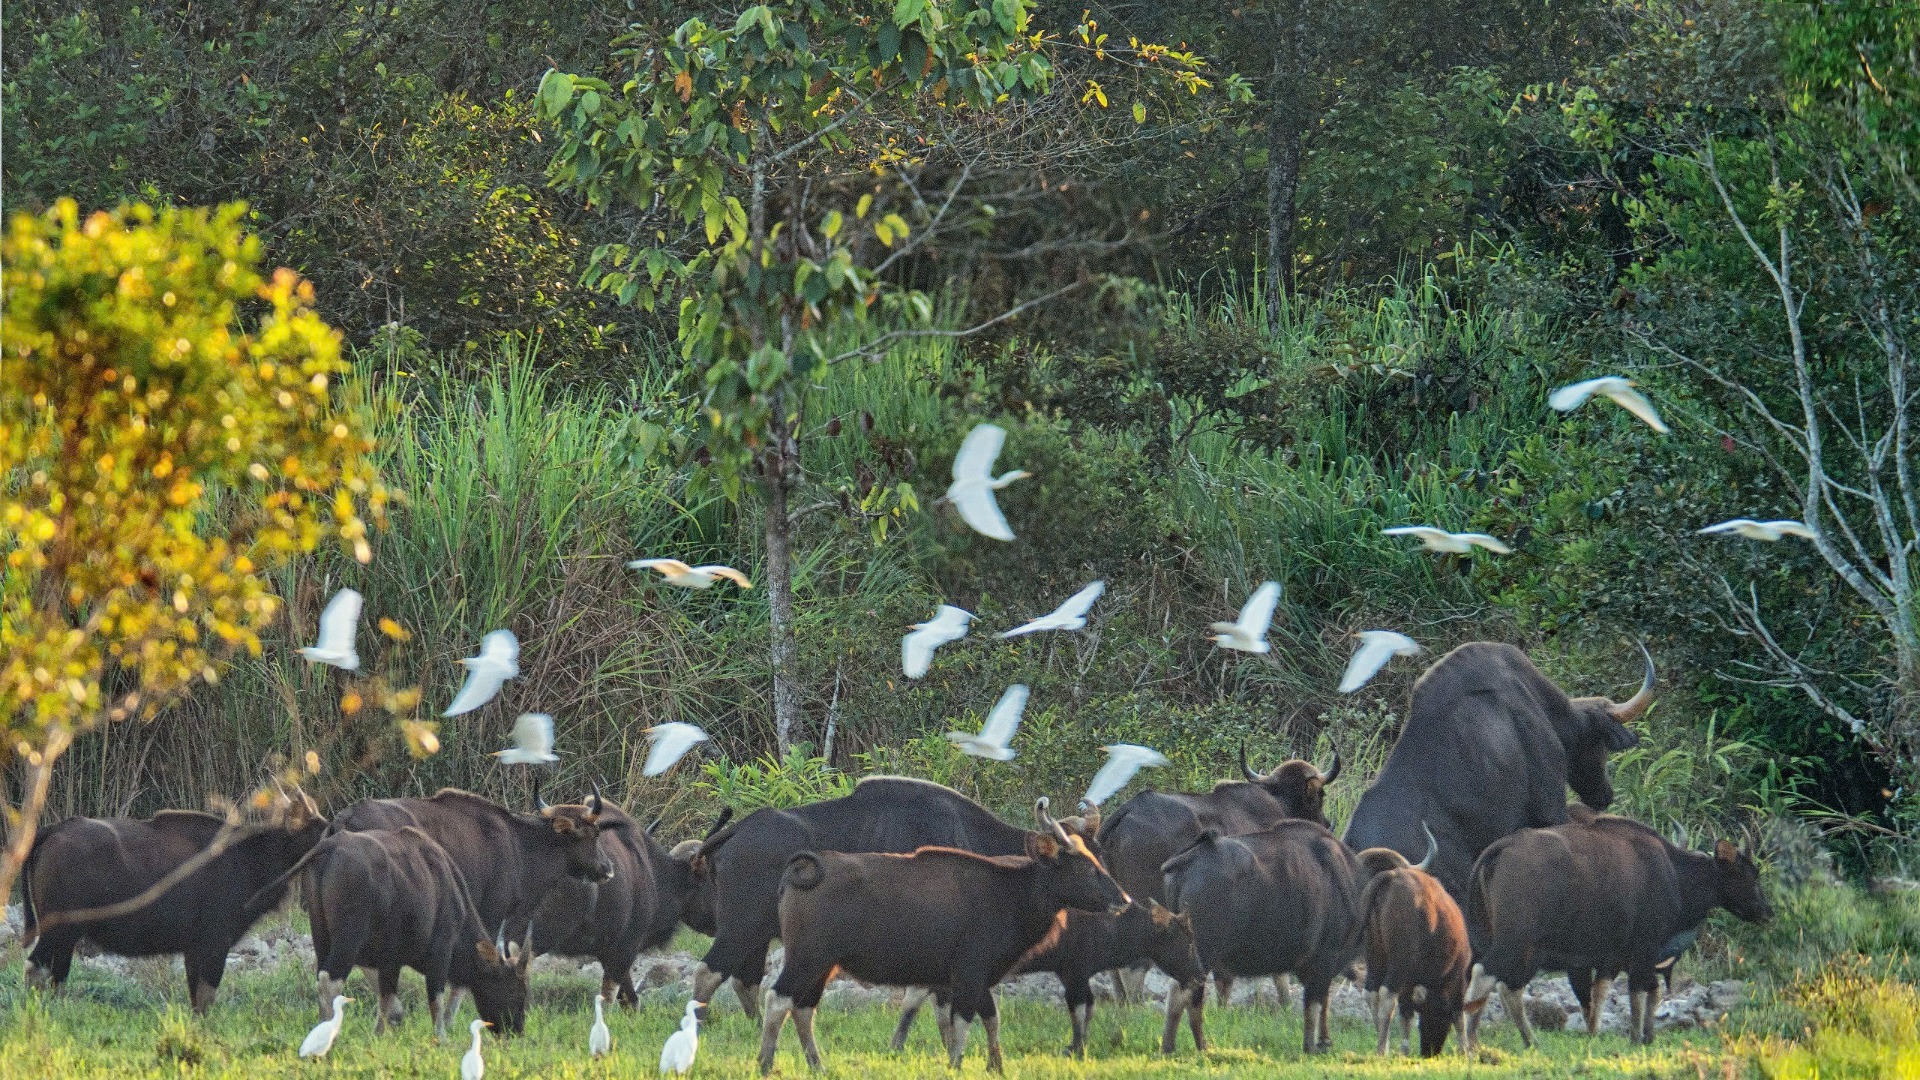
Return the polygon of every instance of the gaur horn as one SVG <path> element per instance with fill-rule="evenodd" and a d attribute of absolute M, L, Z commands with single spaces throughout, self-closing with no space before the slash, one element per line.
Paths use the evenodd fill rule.
<path fill-rule="evenodd" d="M 497 933 L 495 942 L 496 952 L 504 959 L 507 947 L 505 941 L 504 935 L 507 923 L 503 920 Z"/>
<path fill-rule="evenodd" d="M 1041 796 L 1035 802 L 1035 819 L 1040 831 L 1048 831 L 1055 822 L 1049 813 L 1050 803 L 1049 797 Z"/>
<path fill-rule="evenodd" d="M 544 812 L 551 809 L 550 804 L 542 797 L 536 795 L 536 804 L 537 810 Z"/>
<path fill-rule="evenodd" d="M 597 780 L 592 782 L 591 789 L 587 804 L 591 816 L 597 817 L 602 813 L 603 805 Z"/>
<path fill-rule="evenodd" d="M 1644 643 L 1638 644 L 1645 663 L 1645 674 L 1641 688 L 1628 700 L 1612 706 L 1610 712 L 1614 719 L 1623 724 L 1636 720 L 1646 712 L 1653 700 L 1653 691 L 1656 673 L 1654 662 Z"/>
<path fill-rule="evenodd" d="M 1321 770 L 1321 778 L 1323 785 L 1329 785 L 1337 779 L 1344 765 L 1336 745 L 1333 749 L 1332 762 L 1330 768 Z"/>
<path fill-rule="evenodd" d="M 1266 778 L 1251 768 L 1247 759 L 1244 739 L 1239 746 L 1239 763 L 1245 777 L 1248 781 L 1258 783 Z"/>
<path fill-rule="evenodd" d="M 1424 820 L 1421 825 L 1428 842 L 1428 848 L 1426 854 L 1419 863 L 1414 864 L 1414 868 L 1423 871 L 1428 871 L 1431 867 L 1438 850 L 1437 840 Z"/>

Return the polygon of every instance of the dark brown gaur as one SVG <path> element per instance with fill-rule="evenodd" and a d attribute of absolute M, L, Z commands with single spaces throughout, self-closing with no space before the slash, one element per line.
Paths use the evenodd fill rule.
<path fill-rule="evenodd" d="M 771 1071 L 781 1029 L 791 1013 L 809 1066 L 818 1070 L 822 1061 L 813 1037 L 812 1017 L 827 984 L 837 971 L 871 984 L 930 987 L 937 1002 L 936 1014 L 952 1067 L 959 1068 L 971 1020 L 981 1017 L 986 1031 L 990 1069 L 1003 1072 L 993 986 L 1025 957 L 1055 941 L 1064 929 L 1066 909 L 1120 912 L 1129 901 L 1081 839 L 1046 817 L 1043 807 L 1038 812 L 1049 828 L 1026 835 L 1025 855 L 989 857 L 950 848 L 926 847 L 909 854 L 802 852 L 792 855 L 782 879 L 778 913 L 787 960 L 770 996 L 759 1059 L 762 1074 Z"/>

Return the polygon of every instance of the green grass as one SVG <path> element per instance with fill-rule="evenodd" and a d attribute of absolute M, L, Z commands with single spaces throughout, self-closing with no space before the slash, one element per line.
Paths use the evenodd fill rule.
<path fill-rule="evenodd" d="M 293 966 L 230 975 L 212 1015 L 195 1019 L 170 976 L 119 978 L 80 968 L 66 997 L 23 997 L 17 962 L 0 973 L 0 1075 L 15 1080 L 38 1077 L 446 1076 L 456 1073 L 471 1005 L 461 1013 L 462 1035 L 437 1045 L 424 1014 L 422 983 L 410 972 L 402 981 L 408 1020 L 399 1032 L 375 1037 L 365 975 L 352 978 L 348 1025 L 324 1063 L 301 1064 L 294 1050 L 315 1019 L 310 972 Z M 1335 1021 L 1335 1053 L 1305 1061 L 1299 1052 L 1300 1017 L 1256 1007 L 1208 1009 L 1208 1030 L 1215 1049 L 1198 1059 L 1183 1033 L 1181 1051 L 1169 1059 L 1157 1055 L 1160 1015 L 1152 1009 L 1101 1007 L 1094 1020 L 1089 1059 L 1082 1064 L 1061 1056 L 1068 1029 L 1064 1009 L 1039 1002 L 1011 1001 L 1003 1009 L 1007 1074 L 1025 1078 L 1295 1076 L 1554 1077 L 1720 1076 L 1731 1051 L 1717 1033 L 1665 1033 L 1651 1049 L 1629 1048 L 1622 1037 L 1545 1034 L 1539 1051 L 1521 1052 L 1513 1028 L 1502 1025 L 1484 1031 L 1489 1047 L 1467 1061 L 1454 1047 L 1433 1062 L 1372 1056 L 1370 1032 L 1360 1023 Z M 616 1050 L 611 1060 L 595 1064 L 583 1052 L 595 983 L 585 976 L 536 976 L 527 1032 L 520 1038 L 486 1041 L 488 1077 L 653 1077 L 660 1045 L 678 1022 L 681 987 L 649 991 L 639 1011 L 609 1014 Z M 829 1077 L 951 1078 L 931 1022 L 923 1016 L 903 1055 L 885 1051 L 896 1015 L 891 1008 L 823 1009 L 815 1025 Z M 695 1076 L 754 1076 L 759 1031 L 723 996 L 702 1036 Z M 789 1025 L 775 1067 L 784 1076 L 807 1072 Z M 976 1026 L 962 1074 L 985 1074 L 984 1037 Z"/>

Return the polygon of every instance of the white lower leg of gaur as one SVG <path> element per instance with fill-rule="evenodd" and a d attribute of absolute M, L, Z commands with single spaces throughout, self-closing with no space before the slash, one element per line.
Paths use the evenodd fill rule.
<path fill-rule="evenodd" d="M 1070 1010 L 1071 1028 L 1070 1055 L 1079 1055 L 1084 1053 L 1089 1028 L 1091 1007 L 1090 1002 L 1072 1006 Z"/>
<path fill-rule="evenodd" d="M 948 1046 L 950 1067 L 957 1070 L 961 1065 L 969 1039 L 971 1023 L 951 1013 L 949 1008 L 948 1019 L 949 1042 Z"/>
<path fill-rule="evenodd" d="M 1377 1053 L 1383 1056 L 1390 1054 L 1390 1031 L 1398 999 L 1388 987 L 1382 986 L 1374 991 L 1372 1006 L 1373 1019 L 1377 1034 Z"/>
<path fill-rule="evenodd" d="M 1595 978 L 1590 989 L 1589 1000 L 1584 1010 L 1583 1016 L 1589 1039 L 1597 1034 L 1604 1003 L 1611 989 L 1611 978 Z"/>
<path fill-rule="evenodd" d="M 334 996 L 339 993 L 344 984 L 345 979 L 336 984 L 326 972 L 322 971 L 317 974 L 317 991 L 319 999 L 319 1012 L 321 1021 L 332 1020 Z"/>
<path fill-rule="evenodd" d="M 896 1052 L 903 1050 L 913 1024 L 920 1010 L 932 995 L 932 991 L 924 987 L 912 987 L 907 990 L 902 1002 L 902 1010 L 890 1045 L 892 1050 Z"/>
<path fill-rule="evenodd" d="M 1005 1073 L 999 1036 L 999 1018 L 996 1012 L 987 1014 L 982 1017 L 982 1023 L 988 1046 L 988 1069 L 996 1074 Z"/>
<path fill-rule="evenodd" d="M 1403 1010 L 1399 1013 L 1400 1047 L 1402 1055 L 1412 1055 L 1411 1041 L 1412 1015 Z M 1424 1003 L 1424 988 L 1415 987 L 1413 998 L 1415 1005 Z"/>
<path fill-rule="evenodd" d="M 1645 991 L 1632 991 L 1629 996 L 1630 1004 L 1629 1044 L 1639 1044 L 1649 1040 L 1643 1037 L 1643 1032 L 1650 1028 L 1651 1010 L 1648 1005 L 1649 993 Z"/>
<path fill-rule="evenodd" d="M 1642 1031 L 1642 1045 L 1650 1044 L 1654 1030 L 1655 1013 L 1662 999 L 1661 985 L 1657 980 L 1652 989 L 1648 992 Z"/>
<path fill-rule="evenodd" d="M 1521 991 L 1499 983 L 1498 988 L 1504 1008 L 1519 1029 L 1525 1048 L 1532 1049 L 1535 1045 L 1534 1034 L 1525 1010 L 1524 1002 Z"/>
<path fill-rule="evenodd" d="M 1466 1010 L 1462 1032 L 1462 1046 L 1469 1049 L 1478 1043 L 1479 1027 L 1485 1015 L 1485 1006 L 1492 992 L 1495 982 L 1477 962 L 1472 968 L 1466 1000 Z"/>
<path fill-rule="evenodd" d="M 814 1038 L 813 1022 L 816 1010 L 814 1007 L 795 1008 L 793 1015 L 793 1019 L 803 1052 L 811 1070 L 818 1071 L 821 1067 L 821 1056 Z"/>
<path fill-rule="evenodd" d="M 759 1059 L 759 1065 L 762 1076 L 771 1071 L 781 1031 L 787 1017 L 793 1010 L 793 1004 L 790 998 L 770 992 L 770 999 L 765 1010 Z"/>

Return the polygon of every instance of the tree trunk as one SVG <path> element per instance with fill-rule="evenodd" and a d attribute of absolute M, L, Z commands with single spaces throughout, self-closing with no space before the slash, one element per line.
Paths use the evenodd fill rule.
<path fill-rule="evenodd" d="M 20 806 L 10 810 L 5 847 L 0 850 L 0 902 L 8 897 L 30 852 L 37 833 L 38 821 L 46 803 L 54 764 L 70 745 L 72 737 L 65 728 L 49 731 L 46 748 L 26 756 Z"/>
<path fill-rule="evenodd" d="M 1302 107 L 1303 80 L 1310 77 L 1301 64 L 1305 28 L 1297 10 L 1275 19 L 1274 57 L 1269 90 L 1267 194 L 1268 233 L 1266 248 L 1266 294 L 1270 310 L 1277 309 L 1283 298 L 1294 294 L 1295 226 L 1297 219 L 1297 192 L 1300 160 L 1305 124 Z"/>
<path fill-rule="evenodd" d="M 801 695 L 793 673 L 796 651 L 793 610 L 792 566 L 788 501 L 791 483 L 789 448 L 792 442 L 778 423 L 776 447 L 766 455 L 767 474 L 763 484 L 765 500 L 765 533 L 766 561 L 764 578 L 768 592 L 770 613 L 771 657 L 776 744 L 778 752 L 783 758 L 792 744 L 793 733 L 801 717 Z"/>

